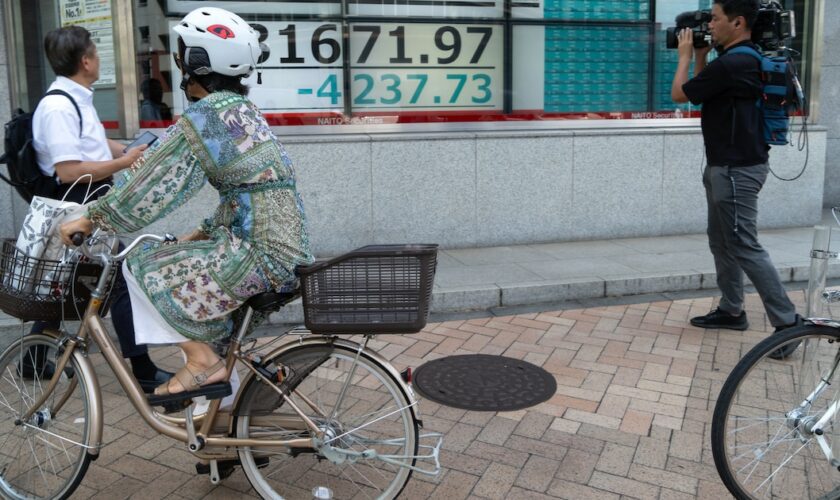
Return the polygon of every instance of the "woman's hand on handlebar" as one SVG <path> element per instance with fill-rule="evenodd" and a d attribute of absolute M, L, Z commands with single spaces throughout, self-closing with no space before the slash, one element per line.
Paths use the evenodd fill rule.
<path fill-rule="evenodd" d="M 190 233 L 184 234 L 177 237 L 177 242 L 197 241 L 201 241 L 209 239 L 209 236 L 200 229 L 196 229 Z"/>
<path fill-rule="evenodd" d="M 81 233 L 86 237 L 92 233 L 93 227 L 91 220 L 83 216 L 75 220 L 65 223 L 60 226 L 60 234 L 62 242 L 66 245 L 71 246 L 77 246 L 77 244 L 73 242 L 73 235 L 77 233 Z"/>

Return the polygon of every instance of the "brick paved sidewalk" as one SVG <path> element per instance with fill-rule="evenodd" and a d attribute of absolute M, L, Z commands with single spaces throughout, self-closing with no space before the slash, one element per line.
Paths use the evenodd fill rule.
<path fill-rule="evenodd" d="M 714 306 L 711 298 L 692 299 L 480 318 L 432 324 L 416 335 L 379 337 L 373 347 L 401 369 L 446 355 L 474 353 L 499 354 L 529 361 L 553 373 L 559 386 L 555 397 L 526 411 L 502 413 L 466 412 L 422 400 L 420 407 L 427 429 L 445 433 L 442 455 L 443 472 L 435 479 L 414 475 L 402 498 L 607 499 L 630 498 L 653 499 L 730 498 L 715 472 L 709 442 L 711 412 L 722 382 L 740 357 L 771 330 L 757 295 L 748 296 L 747 309 L 752 326 L 748 332 L 701 330 L 688 325 L 688 317 L 705 313 Z M 182 444 L 155 434 L 134 412 L 99 354 L 92 356 L 105 391 L 106 445 L 73 498 L 235 498 L 255 495 L 240 470 L 214 488 L 207 477 L 194 475 L 194 460 Z M 154 351 L 152 356 L 171 369 L 179 366 L 182 360 L 173 347 Z M 791 295 L 801 311 L 805 294 L 792 291 Z"/>

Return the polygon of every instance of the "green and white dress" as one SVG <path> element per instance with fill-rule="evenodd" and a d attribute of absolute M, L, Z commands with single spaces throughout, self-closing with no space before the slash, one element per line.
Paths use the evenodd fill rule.
<path fill-rule="evenodd" d="M 96 227 L 119 233 L 134 232 L 175 210 L 209 182 L 219 193 L 220 201 L 214 215 L 203 222 L 201 229 L 209 236 L 208 240 L 153 246 L 137 251 L 128 258 L 127 265 L 140 288 L 163 319 L 177 333 L 191 340 L 213 341 L 229 333 L 232 327 L 231 314 L 248 298 L 263 291 L 283 289 L 295 280 L 294 267 L 312 262 L 301 199 L 297 193 L 292 162 L 257 108 L 243 96 L 229 92 L 215 92 L 188 107 L 178 122 L 119 179 L 112 190 L 88 208 L 88 216 Z M 161 343 L 154 336 L 137 328 L 138 343 Z"/>

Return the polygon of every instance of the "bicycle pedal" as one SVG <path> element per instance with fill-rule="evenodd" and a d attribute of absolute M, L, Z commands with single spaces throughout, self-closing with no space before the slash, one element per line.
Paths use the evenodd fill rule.
<path fill-rule="evenodd" d="M 151 394 L 146 398 L 151 406 L 163 406 L 168 403 L 184 403 L 188 406 L 194 397 L 204 396 L 207 400 L 220 399 L 232 394 L 232 389 L 230 383 L 226 382 L 218 382 L 220 383 L 209 384 L 190 391 L 185 391 L 172 394 L 162 395 L 157 395 Z"/>
<path fill-rule="evenodd" d="M 238 465 L 239 460 L 221 460 L 217 462 L 219 477 L 221 479 L 225 479 L 233 473 L 235 469 L 235 465 Z M 196 463 L 195 466 L 197 475 L 209 475 L 211 472 L 211 465 L 208 463 Z"/>
<path fill-rule="evenodd" d="M 164 408 L 164 414 L 172 414 L 179 413 L 192 405 L 192 400 L 183 400 L 181 401 L 171 402 L 167 402 L 160 405 Z"/>

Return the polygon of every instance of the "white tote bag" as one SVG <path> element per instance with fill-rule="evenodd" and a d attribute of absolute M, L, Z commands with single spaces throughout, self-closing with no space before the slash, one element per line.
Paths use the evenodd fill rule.
<path fill-rule="evenodd" d="M 46 272 L 42 267 L 37 265 L 37 259 L 63 262 L 68 262 L 74 253 L 62 243 L 58 229 L 62 224 L 79 218 L 83 213 L 84 205 L 78 203 L 35 196 L 31 201 L 29 210 L 16 243 L 18 253 L 29 258 L 22 257 L 17 264 L 19 268 L 12 276 L 14 282 L 6 284 L 19 291 L 26 292 L 49 293 L 49 287 L 47 283 L 56 277 L 47 274 L 54 274 L 56 270 L 52 265 Z M 33 290 L 36 282 L 44 283 L 45 290 Z M 89 198 L 91 193 L 87 191 L 85 201 Z M 74 185 L 84 178 L 84 176 L 73 183 Z"/>

